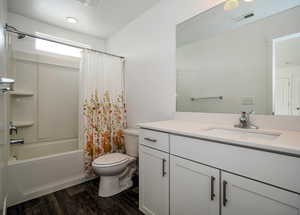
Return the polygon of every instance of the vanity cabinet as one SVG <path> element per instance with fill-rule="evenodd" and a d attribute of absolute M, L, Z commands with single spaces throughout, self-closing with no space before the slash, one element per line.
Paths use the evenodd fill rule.
<path fill-rule="evenodd" d="M 200 215 L 272 215 L 300 215 L 299 174 L 300 158 L 253 149 L 235 146 L 228 144 L 160 132 L 145 129 L 141 129 L 140 138 L 140 209 L 147 215 Z"/>
<path fill-rule="evenodd" d="M 219 197 L 220 190 L 219 181 L 220 175 L 219 170 L 174 156 L 171 155 L 170 162 L 170 215 L 184 215 L 182 214 L 190 215 L 219 215 Z"/>
<path fill-rule="evenodd" d="M 296 215 L 300 214 L 300 198 L 298 194 L 297 194 L 280 189 L 252 180 L 232 174 L 222 172 L 222 181 L 221 185 L 222 193 L 221 197 L 222 199 L 222 204 L 221 215 L 251 215 L 255 214 L 260 215 Z"/>
<path fill-rule="evenodd" d="M 152 149 L 145 146 L 140 146 L 139 151 L 139 163 L 140 167 L 139 170 L 139 184 L 140 194 L 139 205 L 140 209 L 144 214 L 149 215 L 169 215 L 169 154 L 167 153 Z"/>
<path fill-rule="evenodd" d="M 300 198 L 298 194 L 290 192 L 249 179 L 232 174 L 188 160 L 171 155 L 170 158 L 170 215 L 180 215 L 184 214 L 191 215 L 219 215 L 220 213 L 223 215 L 251 215 L 255 214 L 260 215 L 298 215 L 300 212 Z M 220 198 L 221 199 L 221 212 L 220 210 Z M 221 177 L 221 184 L 219 181 Z"/>

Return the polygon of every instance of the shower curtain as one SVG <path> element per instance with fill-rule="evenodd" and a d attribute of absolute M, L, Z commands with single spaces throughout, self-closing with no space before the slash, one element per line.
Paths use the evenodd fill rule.
<path fill-rule="evenodd" d="M 93 173 L 91 165 L 94 159 L 105 154 L 113 152 L 124 152 L 124 137 L 123 130 L 126 126 L 126 113 L 124 97 L 123 59 L 102 54 L 87 50 L 83 50 L 80 72 L 80 82 L 79 86 L 80 96 L 79 136 L 79 140 L 84 151 L 85 171 L 88 175 Z"/>

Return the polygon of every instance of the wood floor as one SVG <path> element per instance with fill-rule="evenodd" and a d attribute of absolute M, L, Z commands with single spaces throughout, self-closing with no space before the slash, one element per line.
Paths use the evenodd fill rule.
<path fill-rule="evenodd" d="M 8 208 L 8 215 L 141 215 L 144 214 L 138 211 L 138 187 L 136 186 L 115 196 L 108 198 L 102 198 L 98 197 L 98 179 L 86 183 L 62 190 L 27 202 Z"/>

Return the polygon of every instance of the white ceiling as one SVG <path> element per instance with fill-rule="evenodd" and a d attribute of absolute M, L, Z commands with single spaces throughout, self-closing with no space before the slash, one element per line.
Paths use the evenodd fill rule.
<path fill-rule="evenodd" d="M 77 0 L 8 0 L 8 11 L 14 13 L 18 14 L 57 26 L 78 32 L 87 34 L 103 38 L 107 38 L 137 17 L 158 2 L 160 0 L 98 0 L 100 1 L 98 5 L 93 7 L 85 6 Z M 69 16 L 74 17 L 79 20 L 79 23 L 73 24 L 66 22 L 65 17 Z"/>

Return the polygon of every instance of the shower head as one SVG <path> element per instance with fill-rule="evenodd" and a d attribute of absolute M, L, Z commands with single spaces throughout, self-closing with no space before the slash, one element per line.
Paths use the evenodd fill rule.
<path fill-rule="evenodd" d="M 26 35 L 24 34 L 18 33 L 17 37 L 18 39 L 22 39 L 26 37 Z"/>

